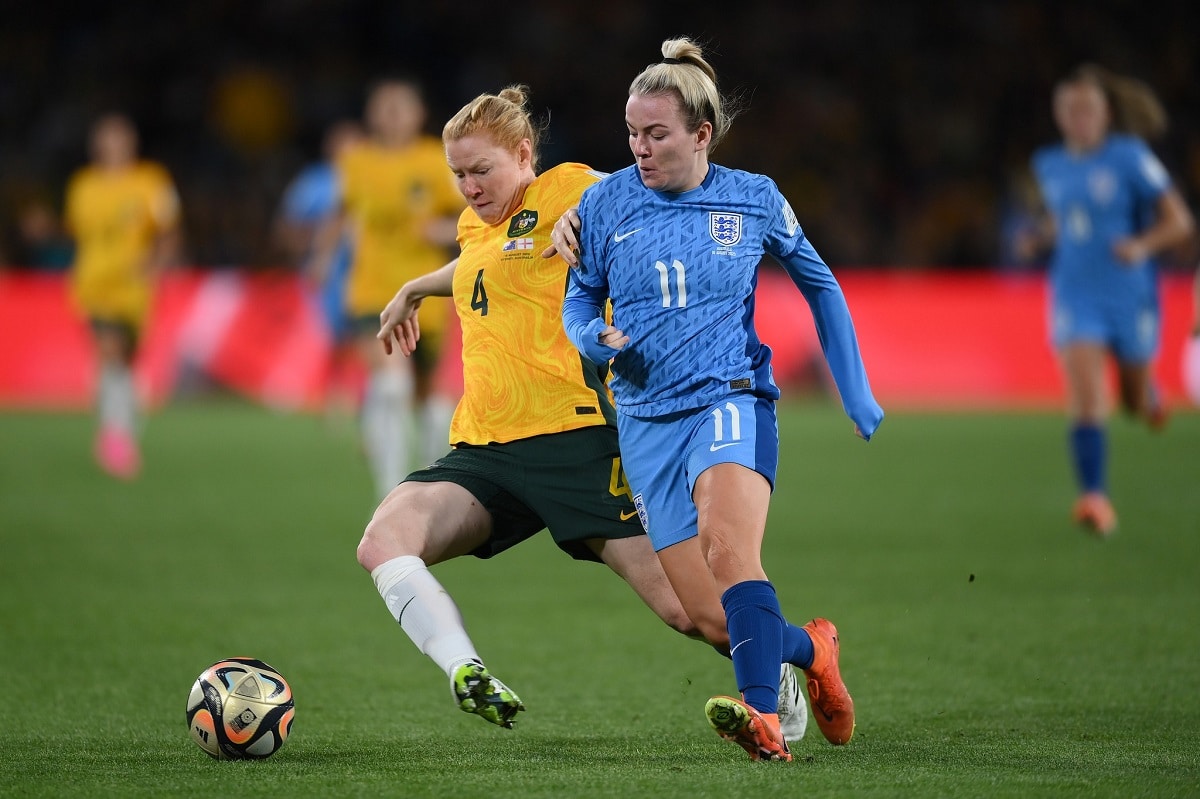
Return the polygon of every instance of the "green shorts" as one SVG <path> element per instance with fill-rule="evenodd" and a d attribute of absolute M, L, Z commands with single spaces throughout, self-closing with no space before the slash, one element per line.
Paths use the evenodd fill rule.
<path fill-rule="evenodd" d="M 112 332 L 120 336 L 122 340 L 122 351 L 126 360 L 132 360 L 138 349 L 140 341 L 140 327 L 130 321 L 112 318 L 90 317 L 89 322 L 90 326 L 94 333 Z"/>
<path fill-rule="evenodd" d="M 441 346 L 441 335 L 424 333 L 418 341 L 411 358 L 415 369 L 420 375 L 431 375 L 437 367 Z M 348 321 L 348 336 L 376 335 L 380 328 L 380 319 L 378 314 L 353 317 Z"/>
<path fill-rule="evenodd" d="M 577 560 L 600 560 L 585 543 L 587 538 L 618 539 L 644 535 L 621 464 L 615 428 L 598 426 L 559 433 L 543 435 L 503 444 L 461 445 L 428 467 L 407 476 L 408 481 L 455 483 L 469 490 L 492 516 L 492 533 L 489 540 L 470 554 L 487 559 L 523 541 L 548 528 L 557 546 Z"/>

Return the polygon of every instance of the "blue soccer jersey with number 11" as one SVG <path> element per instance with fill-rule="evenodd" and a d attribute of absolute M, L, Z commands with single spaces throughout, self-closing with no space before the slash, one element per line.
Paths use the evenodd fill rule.
<path fill-rule="evenodd" d="M 615 173 L 589 188 L 580 199 L 581 263 L 572 273 L 564 305 L 564 324 L 570 337 L 585 354 L 595 350 L 595 320 L 610 297 L 613 304 L 613 324 L 631 338 L 629 344 L 614 357 L 611 386 L 620 412 L 633 416 L 652 417 L 708 406 L 729 394 L 746 392 L 775 400 L 779 395 L 770 368 L 771 350 L 759 340 L 753 324 L 754 296 L 758 263 L 767 252 L 785 268 L 807 300 L 847 414 L 868 437 L 883 417 L 870 389 L 844 295 L 831 272 L 806 239 L 788 203 L 770 178 L 713 164 L 701 186 L 678 195 L 646 189 L 635 165 Z"/>

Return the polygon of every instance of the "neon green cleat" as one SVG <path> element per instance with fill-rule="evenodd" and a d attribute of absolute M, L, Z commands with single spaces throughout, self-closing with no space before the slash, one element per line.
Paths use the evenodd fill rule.
<path fill-rule="evenodd" d="M 451 689 L 458 706 L 462 711 L 475 714 L 494 724 L 509 729 L 513 729 L 515 713 L 526 710 L 519 697 L 499 680 L 492 676 L 483 664 L 476 662 L 468 662 L 456 668 L 451 678 Z"/>

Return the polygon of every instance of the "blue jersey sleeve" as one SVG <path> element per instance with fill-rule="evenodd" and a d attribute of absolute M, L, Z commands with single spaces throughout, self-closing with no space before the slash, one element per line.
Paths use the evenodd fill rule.
<path fill-rule="evenodd" d="M 1171 184 L 1168 172 L 1148 145 L 1139 139 L 1130 138 L 1126 153 L 1128 161 L 1127 172 L 1135 193 L 1142 204 L 1155 204 L 1162 195 L 1169 189 Z"/>
<path fill-rule="evenodd" d="M 579 278 L 578 270 L 571 268 L 566 295 L 563 302 L 562 319 L 566 336 L 588 360 L 597 365 L 605 363 L 615 357 L 619 350 L 600 343 L 597 337 L 608 326 L 604 315 L 605 305 L 608 298 L 607 285 L 593 286 L 583 283 Z"/>
<path fill-rule="evenodd" d="M 592 207 L 596 195 L 590 186 L 582 195 L 578 209 L 581 225 L 579 236 L 580 257 L 578 266 L 569 270 L 567 290 L 563 303 L 562 316 L 564 330 L 568 338 L 587 359 L 596 364 L 606 363 L 619 351 L 598 342 L 598 336 L 606 328 L 605 307 L 609 294 L 609 289 L 602 263 L 602 236 L 595 233 L 600 226 Z"/>
<path fill-rule="evenodd" d="M 583 285 L 595 287 L 603 286 L 607 291 L 607 281 L 603 273 L 604 255 L 604 235 L 599 219 L 601 210 L 597 205 L 597 189 L 601 184 L 597 182 L 583 191 L 577 210 L 581 223 L 581 229 L 579 233 L 580 255 L 578 266 L 572 270 L 572 277 Z"/>
<path fill-rule="evenodd" d="M 868 441 L 884 418 L 884 412 L 873 396 L 860 352 L 852 320 L 842 291 L 831 271 L 804 235 L 788 203 L 779 195 L 778 219 L 769 229 L 766 243 L 768 252 L 779 261 L 804 296 L 811 310 L 820 342 L 841 397 L 844 410 Z"/>

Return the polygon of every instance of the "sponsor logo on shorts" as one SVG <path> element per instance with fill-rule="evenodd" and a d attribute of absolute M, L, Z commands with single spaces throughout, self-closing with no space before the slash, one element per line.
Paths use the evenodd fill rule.
<path fill-rule="evenodd" d="M 643 500 L 642 494 L 639 493 L 634 496 L 633 500 L 637 515 L 644 531 L 648 533 L 648 519 Z"/>

